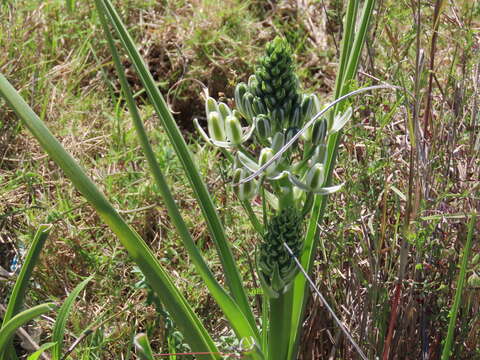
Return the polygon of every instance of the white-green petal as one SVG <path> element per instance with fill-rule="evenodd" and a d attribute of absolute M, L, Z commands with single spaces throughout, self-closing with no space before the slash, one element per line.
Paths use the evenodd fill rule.
<path fill-rule="evenodd" d="M 251 173 L 258 171 L 259 167 L 258 164 L 249 158 L 244 154 L 242 152 L 238 152 L 238 159 L 242 165 L 248 169 Z"/>
<path fill-rule="evenodd" d="M 351 119 L 352 113 L 352 108 L 350 107 L 342 114 L 340 114 L 336 116 L 329 132 L 333 133 L 337 132 L 343 128 L 347 122 Z"/>
<path fill-rule="evenodd" d="M 294 175 L 290 173 L 288 173 L 288 176 L 291 183 L 300 189 L 304 191 L 309 192 L 311 191 L 311 188 L 306 184 L 301 181 Z"/>
<path fill-rule="evenodd" d="M 228 116 L 232 115 L 232 112 L 229 107 L 225 103 L 221 102 L 218 105 L 218 111 L 221 115 L 224 121 L 226 120 Z"/>
<path fill-rule="evenodd" d="M 212 144 L 211 140 L 207 134 L 200 125 L 198 120 L 196 117 L 193 121 L 195 127 L 201 136 L 207 143 L 211 145 Z"/>
<path fill-rule="evenodd" d="M 329 187 L 320 188 L 320 189 L 313 191 L 315 193 L 321 195 L 326 195 L 334 193 L 341 189 L 343 187 L 344 183 L 342 183 L 342 184 Z"/>
<path fill-rule="evenodd" d="M 218 112 L 218 106 L 216 100 L 211 97 L 207 97 L 206 104 L 205 102 L 206 108 L 206 113 L 207 117 L 212 112 Z"/>

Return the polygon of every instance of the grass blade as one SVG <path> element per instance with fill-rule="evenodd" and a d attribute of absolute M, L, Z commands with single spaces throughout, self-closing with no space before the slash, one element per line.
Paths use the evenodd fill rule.
<path fill-rule="evenodd" d="M 335 94 L 335 100 L 347 93 L 349 84 L 356 74 L 361 53 L 366 36 L 374 6 L 376 0 L 367 0 L 363 8 L 359 30 L 354 39 L 350 37 L 344 38 L 342 47 L 341 62 L 339 68 L 341 70 L 337 75 Z M 304 249 L 301 258 L 302 267 L 310 274 L 313 266 L 313 262 L 318 247 L 319 237 L 317 230 L 324 213 L 328 199 L 328 195 L 319 196 L 317 195 L 315 199 L 305 238 Z M 307 282 L 305 278 L 299 274 L 295 279 L 293 291 L 292 320 L 289 354 L 289 358 L 293 358 L 297 351 L 301 331 L 301 327 L 306 305 L 307 293 Z M 326 167 L 327 177 L 325 186 L 330 186 L 341 135 L 341 130 L 328 138 L 328 157 Z M 355 25 L 355 16 L 358 6 L 358 0 L 349 0 L 345 32 L 347 34 L 353 34 Z M 331 122 L 339 109 L 336 105 L 334 112 L 332 111 L 330 120 Z M 342 54 L 348 50 L 348 55 Z M 353 45 L 349 44 L 353 40 Z"/>
<path fill-rule="evenodd" d="M 28 251 L 15 284 L 4 315 L 2 326 L 3 326 L 15 315 L 19 313 L 24 303 L 25 293 L 28 286 L 31 275 L 40 255 L 41 251 L 51 229 L 51 225 L 40 225 L 35 234 L 31 245 Z M 9 345 L 8 353 L 11 358 L 16 359 L 15 352 L 12 345 Z"/>
<path fill-rule="evenodd" d="M 43 344 L 39 349 L 30 355 L 28 356 L 27 360 L 38 360 L 43 353 L 47 350 L 53 347 L 53 346 L 57 344 L 53 342 L 50 342 Z"/>
<path fill-rule="evenodd" d="M 40 225 L 35 234 L 31 245 L 27 253 L 26 257 L 14 286 L 3 320 L 2 327 L 15 315 L 20 311 L 23 305 L 25 294 L 31 275 L 40 255 L 43 246 L 47 238 L 51 228 L 51 225 Z"/>
<path fill-rule="evenodd" d="M 75 288 L 69 295 L 58 311 L 57 317 L 53 328 L 52 335 L 52 340 L 57 343 L 54 348 L 52 356 L 53 360 L 60 360 L 61 358 L 65 328 L 67 320 L 76 299 L 79 294 L 93 277 L 89 277 L 83 281 L 75 287 Z"/>
<path fill-rule="evenodd" d="M 107 18 L 115 30 L 125 50 L 128 54 L 136 70 L 152 104 L 155 109 L 168 136 L 180 160 L 200 206 L 220 258 L 228 285 L 233 297 L 240 307 L 252 326 L 255 327 L 255 322 L 239 272 L 232 254 L 222 225 L 213 202 L 204 183 L 188 148 L 162 96 L 126 28 L 109 0 L 95 0 L 99 10 L 104 12 Z"/>
<path fill-rule="evenodd" d="M 220 285 L 213 275 L 192 238 L 190 233 L 176 204 L 175 200 L 163 175 L 160 168 L 154 152 L 150 144 L 128 82 L 126 78 L 124 69 L 116 49 L 114 45 L 112 36 L 108 28 L 103 12 L 99 11 L 100 19 L 106 35 L 109 46 L 122 88 L 139 140 L 153 176 L 158 187 L 159 191 L 168 210 L 169 217 L 174 225 L 198 272 L 207 286 L 211 294 L 217 302 L 232 326 L 239 339 L 250 337 L 254 338 L 260 344 L 260 336 L 257 328 L 252 326 L 237 304 Z"/>
<path fill-rule="evenodd" d="M 55 309 L 56 305 L 53 303 L 45 303 L 31 308 L 23 311 L 11 318 L 0 330 L 0 353 L 4 350 L 9 343 L 13 336 L 16 330 L 21 327 L 28 322 L 41 315 Z"/>
<path fill-rule="evenodd" d="M 141 359 L 146 360 L 154 360 L 153 352 L 150 343 L 146 334 L 142 333 L 135 336 L 134 344 L 138 354 L 140 355 Z"/>
<path fill-rule="evenodd" d="M 12 107 L 43 148 L 63 171 L 72 182 L 76 188 L 91 204 L 103 220 L 117 236 L 130 255 L 140 268 L 151 286 L 163 301 L 168 311 L 176 316 L 176 323 L 193 349 L 205 352 L 214 353 L 218 352 L 213 341 L 199 319 L 141 237 L 130 227 L 72 157 L 65 150 L 58 140 L 53 136 L 45 125 L 12 86 L 4 76 L 0 73 L 0 95 L 5 98 L 8 105 Z M 217 359 L 219 357 L 213 354 L 203 358 Z"/>
<path fill-rule="evenodd" d="M 466 276 L 469 256 L 472 248 L 472 244 L 473 232 L 475 225 L 476 217 L 476 213 L 473 213 L 470 220 L 468 227 L 467 241 L 466 242 L 463 253 L 462 258 L 459 276 L 457 283 L 457 288 L 455 294 L 454 302 L 450 310 L 449 317 L 450 319 L 446 338 L 442 353 L 441 360 L 448 360 L 450 357 L 453 343 L 453 339 L 458 312 L 460 304 L 462 300 L 462 294 Z"/>

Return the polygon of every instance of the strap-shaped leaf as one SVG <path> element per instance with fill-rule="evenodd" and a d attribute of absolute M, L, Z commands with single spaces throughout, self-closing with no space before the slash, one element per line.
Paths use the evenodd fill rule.
<path fill-rule="evenodd" d="M 53 341 L 56 342 L 53 352 L 52 356 L 53 360 L 60 360 L 61 358 L 65 328 L 67 320 L 75 301 L 77 297 L 80 293 L 85 287 L 92 278 L 93 277 L 89 277 L 80 283 L 79 283 L 69 295 L 62 305 L 58 311 L 57 317 L 53 328 L 52 337 Z"/>
<path fill-rule="evenodd" d="M 134 344 L 137 351 L 137 352 L 143 360 L 154 360 L 154 357 L 152 349 L 150 345 L 149 339 L 145 333 L 141 333 L 137 335 L 136 335 L 134 340 Z"/>
<path fill-rule="evenodd" d="M 55 309 L 56 305 L 53 303 L 46 303 L 31 308 L 23 311 L 19 313 L 10 319 L 0 330 L 0 351 L 4 350 L 9 341 L 11 340 L 16 330 L 21 327 L 28 322 L 43 314 Z"/>
<path fill-rule="evenodd" d="M 168 212 L 169 216 L 190 256 L 190 257 L 198 272 L 204 281 L 214 299 L 216 300 L 237 335 L 240 339 L 248 337 L 253 337 L 258 343 L 259 339 L 259 334 L 257 328 L 253 327 L 232 297 L 228 294 L 216 280 L 202 256 L 193 239 L 184 221 L 168 185 L 166 180 L 163 175 L 153 150 L 150 144 L 133 96 L 117 51 L 114 45 L 112 36 L 109 30 L 102 12 L 100 12 L 100 19 L 104 28 L 107 39 L 122 87 L 123 92 L 140 142 L 151 171 Z M 158 294 L 161 299 L 163 294 Z"/>
<path fill-rule="evenodd" d="M 117 34 L 124 48 L 131 60 L 151 102 L 184 168 L 188 179 L 193 189 L 214 242 L 221 261 L 227 282 L 233 297 L 249 321 L 252 328 L 256 326 L 253 314 L 236 264 L 215 206 L 211 197 L 189 150 L 152 76 L 139 53 L 129 33 L 109 0 L 96 0 L 97 8 L 104 13 Z"/>
<path fill-rule="evenodd" d="M 48 236 L 51 226 L 52 225 L 40 225 L 34 236 L 32 243 L 28 251 L 13 289 L 3 320 L 3 326 L 15 315 L 20 311 L 23 305 L 25 293 L 29 281 L 34 268 L 37 262 L 43 246 Z"/>
<path fill-rule="evenodd" d="M 204 359 L 218 359 L 216 346 L 208 333 L 181 293 L 143 240 L 124 220 L 78 164 L 51 133 L 46 126 L 11 85 L 4 76 L 0 73 L 0 94 L 21 119 L 43 148 L 63 171 L 72 182 L 76 188 L 90 203 L 95 209 L 103 220 L 117 236 L 130 255 L 140 268 L 151 286 L 157 293 L 161 294 L 165 305 L 170 314 L 175 314 L 177 326 L 182 330 L 187 341 L 193 349 L 213 354 L 204 356 Z"/>
<path fill-rule="evenodd" d="M 53 347 L 56 343 L 52 342 L 50 342 L 42 344 L 39 349 L 30 355 L 28 356 L 27 360 L 38 360 L 43 353 L 47 350 Z"/>

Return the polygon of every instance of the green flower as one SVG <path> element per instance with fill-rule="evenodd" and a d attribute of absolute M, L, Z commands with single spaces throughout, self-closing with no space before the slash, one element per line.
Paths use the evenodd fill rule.
<path fill-rule="evenodd" d="M 303 219 L 300 212 L 293 207 L 289 207 L 282 210 L 270 219 L 264 239 L 257 252 L 257 271 L 265 293 L 271 297 L 277 297 L 288 290 L 290 285 L 298 271 L 298 269 L 294 260 L 283 244 L 286 243 L 292 251 L 294 255 L 298 258 L 302 249 L 303 227 Z"/>

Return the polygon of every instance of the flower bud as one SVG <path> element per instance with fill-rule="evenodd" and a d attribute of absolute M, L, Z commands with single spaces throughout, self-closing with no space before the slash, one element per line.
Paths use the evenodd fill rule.
<path fill-rule="evenodd" d="M 257 180 L 254 179 L 248 182 L 243 183 L 234 187 L 234 190 L 236 194 L 241 201 L 247 201 L 251 199 L 256 195 L 257 185 Z M 248 173 L 246 169 L 236 168 L 233 177 L 233 183 L 237 184 L 243 179 L 247 177 Z"/>
<path fill-rule="evenodd" d="M 301 105 L 301 115 L 303 119 L 303 121 L 307 121 L 312 117 L 314 108 L 315 108 L 315 103 L 314 96 L 316 95 L 304 95 Z"/>
<path fill-rule="evenodd" d="M 313 156 L 311 158 L 311 163 L 314 164 L 318 163 L 323 164 L 325 164 L 327 156 L 327 148 L 325 143 L 318 145 L 315 149 Z"/>
<path fill-rule="evenodd" d="M 290 120 L 289 126 L 292 127 L 298 128 L 301 127 L 301 121 L 300 110 L 298 107 L 294 109 L 294 110 Z"/>
<path fill-rule="evenodd" d="M 241 82 L 236 86 L 234 94 L 235 101 L 237 108 L 239 108 L 241 112 L 245 112 L 244 107 L 243 97 L 248 91 L 248 87 L 245 83 Z"/>
<path fill-rule="evenodd" d="M 261 152 L 259 158 L 259 165 L 262 166 L 266 163 L 272 158 L 274 154 L 272 149 L 270 148 L 263 148 Z"/>
<path fill-rule="evenodd" d="M 274 155 L 273 149 L 269 148 L 263 148 L 261 152 L 259 158 L 259 165 L 262 166 L 268 162 Z M 268 166 L 265 170 L 266 175 L 270 175 L 275 172 L 276 165 L 275 162 Z"/>
<path fill-rule="evenodd" d="M 317 145 L 323 143 L 325 139 L 327 130 L 327 120 L 325 119 L 321 119 L 323 120 L 318 121 L 313 125 L 312 136 L 311 140 L 312 144 Z"/>
<path fill-rule="evenodd" d="M 271 136 L 271 127 L 269 118 L 265 115 L 261 114 L 255 118 L 255 122 L 256 132 L 257 136 L 262 140 L 266 140 L 267 139 Z"/>
<path fill-rule="evenodd" d="M 214 111 L 209 113 L 207 118 L 209 135 L 213 140 L 218 141 L 225 141 L 225 124 L 222 117 L 218 112 Z"/>
<path fill-rule="evenodd" d="M 239 119 L 233 115 L 229 115 L 225 120 L 225 126 L 226 136 L 229 142 L 233 145 L 240 145 L 242 142 L 242 127 Z"/>
<path fill-rule="evenodd" d="M 307 174 L 306 181 L 307 185 L 314 191 L 318 191 L 322 186 L 324 181 L 324 177 L 325 173 L 323 164 L 319 164 L 317 163 L 309 170 Z"/>
<path fill-rule="evenodd" d="M 250 91 L 254 91 L 258 86 L 258 80 L 255 75 L 251 75 L 248 80 L 248 86 L 250 90 Z"/>
<path fill-rule="evenodd" d="M 206 113 L 207 117 L 211 112 L 217 112 L 218 110 L 217 102 L 212 97 L 208 97 L 206 101 Z"/>
<path fill-rule="evenodd" d="M 261 114 L 267 114 L 267 110 L 260 98 L 257 97 L 253 99 L 252 106 L 254 113 L 258 115 Z"/>
<path fill-rule="evenodd" d="M 273 94 L 273 89 L 268 82 L 264 81 L 261 82 L 261 87 L 262 91 L 267 93 L 269 94 Z"/>
<path fill-rule="evenodd" d="M 254 116 L 253 105 L 252 105 L 255 98 L 253 94 L 249 92 L 247 92 L 243 97 L 243 101 L 244 109 L 245 113 L 244 114 L 247 118 L 252 119 L 253 119 Z"/>
<path fill-rule="evenodd" d="M 285 136 L 285 143 L 287 143 L 298 133 L 299 129 L 296 127 L 291 127 L 286 131 Z M 296 146 L 297 146 L 298 142 L 298 138 L 291 146 L 290 149 L 291 149 Z"/>
<path fill-rule="evenodd" d="M 224 103 L 222 102 L 218 104 L 218 110 L 221 115 L 224 121 L 228 116 L 230 116 L 232 113 L 229 107 Z"/>
<path fill-rule="evenodd" d="M 276 104 L 275 98 L 272 96 L 265 96 L 264 99 L 265 102 L 267 107 L 270 109 L 274 109 Z"/>
<path fill-rule="evenodd" d="M 272 149 L 275 153 L 277 152 L 284 146 L 285 142 L 285 138 L 283 133 L 281 132 L 277 132 L 274 136 L 272 140 Z"/>

